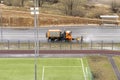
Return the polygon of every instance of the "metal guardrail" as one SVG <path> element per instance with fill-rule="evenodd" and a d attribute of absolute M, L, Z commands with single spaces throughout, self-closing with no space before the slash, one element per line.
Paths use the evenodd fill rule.
<path fill-rule="evenodd" d="M 81 42 L 83 43 L 79 42 L 78 43 L 72 42 L 48 42 L 50 43 L 46 42 L 40 42 L 39 40 L 39 49 L 42 50 L 120 50 L 120 42 L 118 43 L 114 43 L 112 40 L 111 43 L 106 43 L 103 41 L 96 42 L 92 41 L 89 43 Z M 12 41 L 7 40 L 5 41 L 0 42 L 0 50 L 34 50 L 35 46 L 34 47 L 34 42 L 29 40 L 27 41 L 20 41 L 20 40 L 12 42 L 14 41 Z"/>

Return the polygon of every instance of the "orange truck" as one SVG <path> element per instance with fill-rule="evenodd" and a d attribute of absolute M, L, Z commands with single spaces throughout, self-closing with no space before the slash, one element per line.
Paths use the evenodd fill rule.
<path fill-rule="evenodd" d="M 64 31 L 58 30 L 60 29 L 51 29 L 47 31 L 46 34 L 46 38 L 48 39 L 48 43 L 50 41 L 54 42 L 52 41 L 70 41 L 75 40 L 83 42 L 81 41 L 83 41 L 83 37 L 81 36 L 82 37 L 73 38 L 72 35 L 72 31 L 68 30 Z"/>

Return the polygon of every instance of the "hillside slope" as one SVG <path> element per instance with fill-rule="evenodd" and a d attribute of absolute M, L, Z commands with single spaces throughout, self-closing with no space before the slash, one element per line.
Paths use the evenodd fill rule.
<path fill-rule="evenodd" d="M 2 8 L 0 5 L 1 13 L 2 11 L 1 16 L 2 24 L 0 25 L 3 25 L 5 27 L 9 26 L 18 27 L 16 26 L 20 27 L 24 26 L 29 27 L 34 25 L 34 16 L 30 14 L 30 10 L 28 8 L 26 11 L 22 10 L 18 10 L 20 9 L 19 7 L 17 11 L 17 7 L 16 9 L 11 8 L 11 9 L 7 7 L 9 6 L 2 5 Z M 74 24 L 72 25 L 77 24 L 100 24 L 102 21 L 99 19 L 82 18 L 80 17 L 66 16 L 62 16 L 60 15 L 50 14 L 40 13 L 39 16 L 39 26 L 54 25 L 69 25 Z"/>
<path fill-rule="evenodd" d="M 77 17 L 65 16 L 55 15 L 40 13 L 39 16 L 39 25 L 59 25 L 74 24 L 86 24 L 90 23 L 92 24 L 96 23 L 95 24 L 100 22 L 99 20 L 93 19 L 83 18 Z M 3 10 L 2 15 L 2 21 L 4 26 L 33 26 L 34 20 L 34 16 L 30 14 L 30 12 L 19 11 L 11 10 Z"/>

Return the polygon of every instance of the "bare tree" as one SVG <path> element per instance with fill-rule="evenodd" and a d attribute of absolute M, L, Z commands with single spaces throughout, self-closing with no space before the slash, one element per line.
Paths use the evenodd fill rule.
<path fill-rule="evenodd" d="M 42 6 L 45 1 L 46 0 L 38 0 L 38 6 L 41 7 L 42 7 Z"/>
<path fill-rule="evenodd" d="M 120 2 L 116 1 L 117 0 L 112 0 L 111 3 L 111 7 L 112 11 L 116 13 L 119 12 L 120 8 Z"/>
<path fill-rule="evenodd" d="M 45 3 L 44 2 L 54 3 L 57 3 L 59 1 L 57 0 L 38 0 L 38 3 L 39 7 L 43 7 L 41 6 Z"/>
<path fill-rule="evenodd" d="M 4 0 L 4 3 L 9 6 L 24 6 L 24 2 L 27 0 Z"/>
<path fill-rule="evenodd" d="M 82 12 L 77 10 L 79 9 L 78 8 L 81 6 L 82 8 L 82 6 L 86 0 L 64 0 L 62 3 L 64 7 L 64 10 L 62 11 L 64 11 L 66 15 L 71 15 L 72 17 L 75 13 L 76 15 L 76 11 L 78 15 L 78 12 Z"/>
<path fill-rule="evenodd" d="M 1 2 L 3 0 L 0 0 L 0 4 Z"/>
<path fill-rule="evenodd" d="M 47 2 L 54 3 L 58 3 L 60 1 L 58 0 L 46 0 Z"/>
<path fill-rule="evenodd" d="M 4 0 L 4 3 L 9 6 L 12 6 L 12 1 L 10 0 Z"/>
<path fill-rule="evenodd" d="M 21 0 L 21 5 L 23 8 L 25 0 Z"/>
<path fill-rule="evenodd" d="M 65 10 L 66 15 L 72 15 L 73 13 L 73 8 L 75 7 L 76 3 L 76 1 L 74 0 L 66 0 L 62 2 L 64 7 L 64 12 Z"/>

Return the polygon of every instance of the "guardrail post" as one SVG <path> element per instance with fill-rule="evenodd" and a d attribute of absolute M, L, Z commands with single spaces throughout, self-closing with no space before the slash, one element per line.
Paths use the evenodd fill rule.
<path fill-rule="evenodd" d="M 112 51 L 114 48 L 114 42 L 112 40 Z"/>
<path fill-rule="evenodd" d="M 10 45 L 9 40 L 7 40 L 8 42 L 8 49 L 9 51 Z"/>
<path fill-rule="evenodd" d="M 91 49 L 92 51 L 93 44 L 92 39 L 91 42 Z"/>
<path fill-rule="evenodd" d="M 0 40 L 0 50 L 2 49 L 1 46 L 2 46 L 1 43 L 2 44 Z"/>
<path fill-rule="evenodd" d="M 101 50 L 103 50 L 103 41 L 101 41 Z"/>
<path fill-rule="evenodd" d="M 39 41 L 39 50 L 41 46 L 40 43 L 40 39 Z"/>
<path fill-rule="evenodd" d="M 82 49 L 82 44 L 83 42 L 80 43 L 81 51 Z"/>
<path fill-rule="evenodd" d="M 49 44 L 49 48 L 51 51 L 51 41 Z"/>
<path fill-rule="evenodd" d="M 60 50 L 62 50 L 61 45 L 61 41 L 60 44 Z"/>
<path fill-rule="evenodd" d="M 28 39 L 28 49 L 30 49 L 30 41 Z"/>
<path fill-rule="evenodd" d="M 18 50 L 20 47 L 20 41 L 18 39 Z"/>
<path fill-rule="evenodd" d="M 70 50 L 72 50 L 72 41 L 70 44 Z"/>

